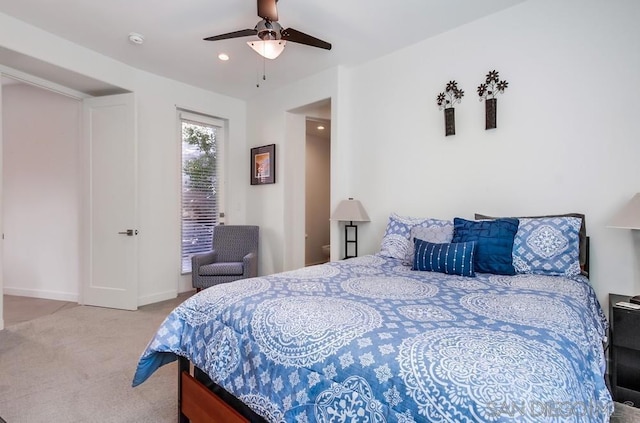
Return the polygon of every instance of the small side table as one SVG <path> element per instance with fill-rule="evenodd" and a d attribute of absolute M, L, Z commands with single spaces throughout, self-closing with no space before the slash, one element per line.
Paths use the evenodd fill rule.
<path fill-rule="evenodd" d="M 629 302 L 630 296 L 609 294 L 609 307 L 610 329 L 609 339 L 610 351 L 610 373 L 611 391 L 615 401 L 626 403 L 640 408 L 640 311 L 615 305 L 620 301 Z"/>

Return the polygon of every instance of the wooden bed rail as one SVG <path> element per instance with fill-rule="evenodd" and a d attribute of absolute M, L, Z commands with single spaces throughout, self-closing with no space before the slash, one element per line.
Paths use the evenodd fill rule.
<path fill-rule="evenodd" d="M 189 361 L 185 358 L 179 356 L 178 407 L 178 423 L 250 423 L 250 421 L 244 417 L 237 411 L 204 385 L 191 375 L 190 370 L 191 366 Z"/>

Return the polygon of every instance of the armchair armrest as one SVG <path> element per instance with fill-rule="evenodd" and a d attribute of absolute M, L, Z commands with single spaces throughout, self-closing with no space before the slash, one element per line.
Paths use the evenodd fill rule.
<path fill-rule="evenodd" d="M 199 267 L 207 264 L 211 264 L 215 262 L 217 257 L 217 251 L 213 250 L 205 253 L 199 253 L 192 255 L 191 259 L 192 265 L 192 272 L 196 272 Z"/>
<path fill-rule="evenodd" d="M 243 276 L 246 278 L 254 277 L 258 276 L 258 256 L 256 252 L 251 252 L 243 257 L 243 270 L 244 268 Z"/>

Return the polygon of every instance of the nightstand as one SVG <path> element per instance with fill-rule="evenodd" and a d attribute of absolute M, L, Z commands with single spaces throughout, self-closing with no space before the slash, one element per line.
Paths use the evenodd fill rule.
<path fill-rule="evenodd" d="M 609 339 L 610 351 L 610 372 L 611 391 L 615 400 L 619 402 L 631 402 L 635 407 L 640 407 L 640 311 L 616 306 L 617 302 L 623 301 L 628 302 L 631 296 L 609 294 L 609 303 L 610 333 Z"/>

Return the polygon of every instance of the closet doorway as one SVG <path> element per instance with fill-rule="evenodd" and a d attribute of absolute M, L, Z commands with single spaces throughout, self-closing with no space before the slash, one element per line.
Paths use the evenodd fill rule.
<path fill-rule="evenodd" d="M 2 121 L 3 159 L 2 163 L 3 221 L 3 292 L 10 295 L 77 302 L 79 298 L 80 246 L 80 197 L 81 187 L 79 151 L 81 137 L 80 124 L 82 113 L 81 101 L 76 99 L 2 75 Z"/>
<path fill-rule="evenodd" d="M 12 74 L 0 74 L 2 109 L 2 180 L 2 215 L 3 241 L 0 313 L 4 314 L 4 294 L 22 297 L 29 297 L 75 303 L 80 302 L 91 304 L 87 295 L 91 287 L 79 281 L 93 281 L 96 271 L 88 275 L 87 258 L 94 245 L 87 242 L 89 231 L 87 210 L 95 209 L 97 195 L 85 196 L 88 180 L 112 180 L 103 172 L 99 174 L 95 162 L 85 166 L 84 154 L 88 149 L 83 140 L 96 137 L 96 129 L 135 127 L 123 124 L 122 118 L 114 125 L 107 127 L 105 118 L 97 125 L 92 125 L 91 138 L 81 129 L 89 127 L 82 121 L 87 115 L 87 105 L 92 105 L 90 95 L 12 69 Z M 90 81 L 102 95 L 94 98 L 99 102 L 116 99 L 126 94 L 106 95 L 109 91 L 116 93 L 124 90 L 80 78 L 79 83 Z M 92 304 L 109 307 L 133 309 L 137 308 L 137 285 L 127 289 L 129 304 Z M 107 166 L 113 172 L 123 173 L 123 160 L 118 157 L 119 167 Z M 96 192 L 96 184 L 92 184 L 92 192 Z M 131 156 L 129 160 L 135 163 L 136 157 Z M 91 151 L 98 151 L 93 143 Z M 96 212 L 91 215 L 96 222 Z M 125 191 L 121 183 L 118 188 Z M 92 240 L 98 239 L 91 233 Z M 92 169 L 88 178 L 88 168 Z M 111 260 L 110 269 L 115 261 Z"/>

